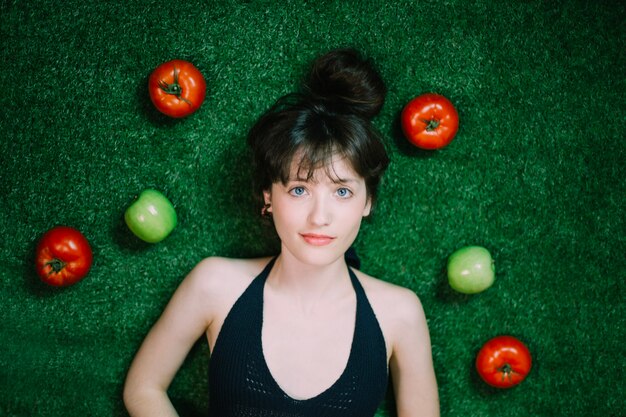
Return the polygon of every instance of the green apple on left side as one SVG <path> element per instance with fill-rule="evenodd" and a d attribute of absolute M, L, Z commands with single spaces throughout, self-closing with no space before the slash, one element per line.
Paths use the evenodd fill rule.
<path fill-rule="evenodd" d="M 495 277 L 495 267 L 494 262 L 490 253 L 486 248 L 478 246 L 467 246 L 457 250 L 448 258 L 447 271 L 449 283 L 452 288 L 457 291 L 464 294 L 475 294 L 483 291 L 489 288 L 494 283 Z"/>
<path fill-rule="evenodd" d="M 130 230 L 139 238 L 149 243 L 156 243 L 162 241 L 170 234 L 177 224 L 177 217 L 176 212 L 172 204 L 163 194 L 156 190 L 152 189 L 145 189 L 125 211 L 125 221 Z"/>

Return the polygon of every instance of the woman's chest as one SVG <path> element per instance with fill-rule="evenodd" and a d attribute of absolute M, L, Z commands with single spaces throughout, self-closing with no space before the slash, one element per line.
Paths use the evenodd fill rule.
<path fill-rule="evenodd" d="M 342 376 L 347 367 L 353 342 L 356 317 L 356 305 L 347 305 L 338 309 L 331 309 L 313 314 L 308 314 L 271 307 L 264 310 L 261 342 L 264 359 L 273 378 L 282 389 L 291 397 L 301 399 L 311 398 L 323 392 Z"/>

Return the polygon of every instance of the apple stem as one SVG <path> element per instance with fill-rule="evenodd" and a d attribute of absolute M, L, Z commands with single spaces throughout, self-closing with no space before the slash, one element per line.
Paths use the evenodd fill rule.
<path fill-rule="evenodd" d="M 66 265 L 66 263 L 61 260 L 57 258 L 55 258 L 45 263 L 46 266 L 50 266 L 51 268 L 50 272 L 47 274 L 51 274 L 60 272 Z"/>

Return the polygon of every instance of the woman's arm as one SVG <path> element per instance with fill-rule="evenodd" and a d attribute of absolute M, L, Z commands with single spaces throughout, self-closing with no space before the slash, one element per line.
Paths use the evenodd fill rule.
<path fill-rule="evenodd" d="M 390 364 L 398 417 L 439 417 L 440 413 L 438 391 L 433 365 L 429 331 L 421 303 L 414 293 L 406 291 L 400 302 L 397 311 L 401 315 L 398 320 L 398 324 L 394 332 L 395 336 Z"/>
<path fill-rule="evenodd" d="M 215 295 L 211 282 L 216 281 L 211 260 L 205 260 L 198 265 L 182 282 L 159 319 L 149 332 L 134 359 L 129 370 L 124 387 L 124 402 L 131 417 L 161 417 L 178 416 L 167 395 L 167 389 L 194 344 L 206 331 L 212 320 L 210 310 L 211 300 Z"/>

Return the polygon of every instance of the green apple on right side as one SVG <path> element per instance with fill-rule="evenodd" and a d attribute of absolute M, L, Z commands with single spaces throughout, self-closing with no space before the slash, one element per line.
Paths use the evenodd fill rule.
<path fill-rule="evenodd" d="M 457 250 L 449 257 L 447 265 L 447 270 L 449 285 L 455 290 L 464 294 L 475 294 L 483 291 L 490 287 L 494 282 L 495 278 L 495 267 L 494 262 L 490 253 L 486 248 L 479 246 L 466 246 Z"/>
<path fill-rule="evenodd" d="M 125 221 L 130 230 L 139 238 L 149 243 L 157 243 L 164 239 L 170 234 L 177 224 L 177 217 L 176 212 L 172 204 L 163 194 L 156 190 L 152 189 L 145 189 L 127 209 L 125 213 Z"/>

